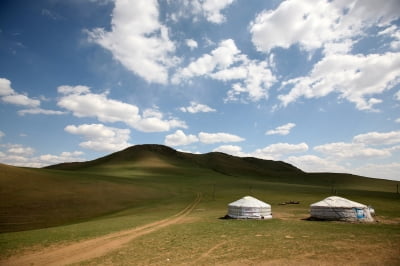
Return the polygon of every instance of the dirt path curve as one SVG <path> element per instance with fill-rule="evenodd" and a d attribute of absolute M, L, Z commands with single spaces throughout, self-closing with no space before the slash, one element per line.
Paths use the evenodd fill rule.
<path fill-rule="evenodd" d="M 80 262 L 102 256 L 112 251 L 119 249 L 125 244 L 140 236 L 150 233 L 173 224 L 177 223 L 194 209 L 201 200 L 202 196 L 198 192 L 196 199 L 188 205 L 185 209 L 174 215 L 165 219 L 131 229 L 79 242 L 60 247 L 50 247 L 38 252 L 11 257 L 4 261 L 0 261 L 0 265 L 51 265 L 66 265 Z"/>

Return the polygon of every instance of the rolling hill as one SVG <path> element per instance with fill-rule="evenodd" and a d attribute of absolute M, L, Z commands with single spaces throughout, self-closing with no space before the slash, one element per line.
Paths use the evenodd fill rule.
<path fill-rule="evenodd" d="M 319 261 L 332 261 L 332 265 L 353 263 L 398 265 L 400 196 L 397 192 L 397 182 L 347 174 L 327 173 L 307 173 L 289 164 L 283 162 L 231 156 L 223 153 L 192 154 L 180 152 L 162 145 L 137 145 L 92 161 L 59 164 L 40 169 L 16 167 L 0 164 L 0 264 L 11 265 L 35 264 L 40 265 L 46 264 L 42 257 L 61 264 L 60 259 L 76 258 L 76 263 L 126 265 L 133 264 L 148 265 L 165 265 L 168 260 L 176 265 L 243 264 L 261 264 L 268 262 L 285 265 L 294 263 L 308 265 L 317 265 Z M 308 221 L 309 205 L 333 194 L 373 206 L 376 211 L 376 223 L 367 224 Z M 270 204 L 273 210 L 273 219 L 251 221 L 218 219 L 226 214 L 227 204 L 246 195 L 251 195 Z M 281 204 L 293 200 L 300 204 Z M 62 246 L 65 253 L 59 253 Z"/>
<path fill-rule="evenodd" d="M 202 172 L 216 173 L 221 175 L 242 178 L 254 178 L 266 181 L 287 183 L 292 184 L 298 184 L 331 186 L 339 186 L 356 187 L 375 190 L 393 191 L 396 182 L 386 180 L 371 178 L 344 173 L 308 173 L 290 164 L 281 161 L 265 160 L 252 157 L 239 157 L 217 152 L 212 152 L 204 154 L 194 154 L 181 152 L 163 145 L 146 144 L 133 146 L 118 152 L 91 161 L 83 162 L 63 163 L 46 167 L 48 169 L 58 170 L 91 171 L 101 170 L 106 172 L 109 171 L 127 169 L 127 171 L 139 171 L 165 174 L 170 173 L 173 175 L 188 175 L 192 176 Z"/>
<path fill-rule="evenodd" d="M 243 158 L 216 152 L 201 154 L 184 153 L 162 145 L 137 145 L 95 160 L 84 162 L 65 163 L 49 166 L 41 169 L 16 167 L 0 164 L 0 232 L 4 232 L 26 230 L 82 221 L 130 208 L 134 208 L 177 197 L 186 197 L 196 191 L 201 191 L 214 199 L 217 189 L 217 196 L 238 196 L 248 193 L 262 192 L 277 196 L 277 200 L 282 195 L 295 195 L 301 191 L 308 193 L 333 193 L 337 191 L 355 194 L 359 191 L 371 193 L 396 192 L 396 181 L 375 179 L 347 174 L 321 173 L 307 173 L 285 162 L 265 160 L 254 158 Z"/>
<path fill-rule="evenodd" d="M 297 174 L 303 174 L 303 171 L 289 164 L 279 161 L 264 160 L 250 157 L 237 157 L 218 152 L 212 152 L 204 154 L 195 154 L 180 152 L 166 146 L 150 144 L 132 146 L 126 149 L 95 160 L 86 162 L 64 163 L 45 167 L 49 169 L 66 170 L 80 170 L 93 168 L 116 167 L 121 167 L 128 166 L 145 169 L 164 168 L 200 169 L 213 171 L 225 175 L 238 176 L 242 175 L 249 176 L 268 176 L 272 177 L 278 173 Z"/>

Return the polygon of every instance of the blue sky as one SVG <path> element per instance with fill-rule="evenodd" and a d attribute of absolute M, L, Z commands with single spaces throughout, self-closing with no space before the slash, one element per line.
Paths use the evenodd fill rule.
<path fill-rule="evenodd" d="M 253 1 L 235 0 L 166 0 L 162 1 L 138 0 L 41 0 L 35 1 L 7 0 L 0 3 L 0 162 L 15 165 L 39 167 L 60 162 L 90 160 L 138 144 L 152 143 L 168 145 L 178 150 L 196 153 L 219 151 L 235 155 L 286 161 L 306 171 L 346 172 L 374 177 L 400 180 L 400 41 L 400 3 L 396 0 L 377 1 L 373 0 L 321 0 Z"/>

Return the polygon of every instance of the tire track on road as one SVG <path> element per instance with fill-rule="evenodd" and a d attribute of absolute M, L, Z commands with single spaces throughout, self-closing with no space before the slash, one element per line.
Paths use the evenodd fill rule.
<path fill-rule="evenodd" d="M 201 193 L 197 193 L 196 199 L 178 213 L 165 219 L 137 227 L 133 229 L 126 230 L 119 232 L 110 234 L 92 239 L 86 240 L 60 247 L 46 248 L 44 250 L 21 256 L 13 256 L 3 261 L 0 261 L 0 265 L 45 265 L 52 266 L 67 265 L 81 262 L 103 256 L 110 252 L 115 251 L 136 238 L 153 232 L 177 223 L 190 213 L 200 202 L 202 198 Z"/>

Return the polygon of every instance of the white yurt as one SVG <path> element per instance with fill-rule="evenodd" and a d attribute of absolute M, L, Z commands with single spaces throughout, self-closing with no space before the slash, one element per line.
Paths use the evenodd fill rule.
<path fill-rule="evenodd" d="M 357 221 L 372 222 L 374 221 L 371 215 L 369 207 L 360 203 L 349 200 L 341 197 L 335 196 L 331 196 L 323 200 L 310 205 L 310 210 L 311 218 L 325 220 L 350 221 Z"/>
<path fill-rule="evenodd" d="M 268 204 L 253 197 L 249 196 L 246 196 L 242 198 L 229 204 L 228 205 L 228 216 L 232 218 L 241 219 L 272 219 L 271 209 L 271 205 Z"/>

